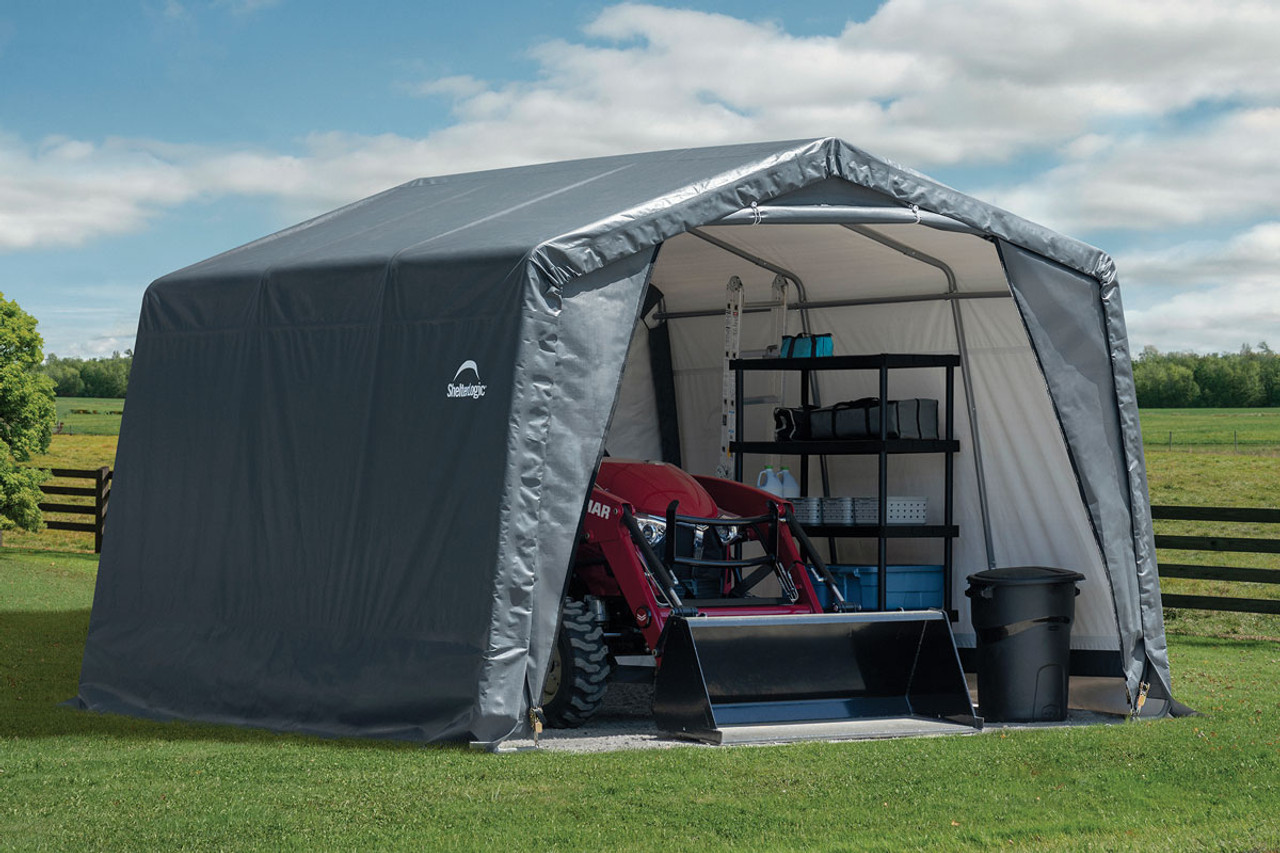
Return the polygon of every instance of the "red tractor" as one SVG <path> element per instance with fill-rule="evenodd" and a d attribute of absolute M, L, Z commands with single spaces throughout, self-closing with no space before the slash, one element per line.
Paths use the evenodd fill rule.
<path fill-rule="evenodd" d="M 749 727 L 753 733 L 739 739 L 769 740 L 758 727 L 782 724 L 831 725 L 865 718 L 904 717 L 969 726 L 978 725 L 946 617 L 939 611 L 858 614 L 793 516 L 790 503 L 755 487 L 713 477 L 693 476 L 670 464 L 605 458 L 597 474 L 563 605 L 560 630 L 542 696 L 542 710 L 550 726 L 571 727 L 585 722 L 601 706 L 609 680 L 655 680 L 654 713 L 662 729 L 721 743 L 730 729 Z"/>

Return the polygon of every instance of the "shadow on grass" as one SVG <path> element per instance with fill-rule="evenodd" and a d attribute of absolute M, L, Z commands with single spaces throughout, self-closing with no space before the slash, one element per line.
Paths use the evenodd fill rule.
<path fill-rule="evenodd" d="M 1171 631 L 1166 635 L 1171 644 L 1176 646 L 1179 651 L 1192 651 L 1219 654 L 1227 650 L 1243 653 L 1256 652 L 1260 654 L 1274 653 L 1280 651 L 1280 637 L 1266 636 L 1230 636 L 1175 633 Z"/>
<path fill-rule="evenodd" d="M 158 742 L 208 741 L 232 744 L 254 744 L 292 742 L 334 749 L 395 751 L 423 747 L 423 743 L 351 738 L 329 738 L 217 724 L 176 721 L 163 722 L 76 709 L 63 704 L 76 696 L 90 610 L 23 612 L 0 611 L 0 740 L 82 736 Z M 430 748 L 465 749 L 465 744 L 426 744 Z"/>

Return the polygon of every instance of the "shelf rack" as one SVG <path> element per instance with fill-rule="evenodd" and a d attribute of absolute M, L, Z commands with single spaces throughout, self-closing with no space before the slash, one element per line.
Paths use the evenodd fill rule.
<path fill-rule="evenodd" d="M 952 599 L 953 539 L 960 534 L 953 518 L 954 457 L 960 446 L 954 435 L 955 369 L 961 365 L 959 355 L 887 354 L 834 356 L 811 358 L 755 358 L 730 360 L 738 400 L 744 399 L 744 373 L 756 371 L 791 371 L 800 372 L 801 407 L 811 405 L 812 374 L 825 371 L 874 370 L 879 374 L 880 438 L 867 439 L 780 442 L 774 441 L 736 441 L 731 444 L 737 481 L 743 482 L 743 454 L 799 455 L 800 459 L 800 485 L 802 494 L 809 494 L 809 456 L 874 455 L 878 457 L 879 519 L 876 525 L 805 525 L 806 532 L 825 538 L 875 538 L 878 543 L 878 610 L 887 610 L 887 541 L 892 539 L 938 538 L 943 541 L 943 575 L 944 609 L 953 621 L 957 618 Z M 942 439 L 888 439 L 886 433 L 889 371 L 904 369 L 945 369 L 945 411 Z M 941 454 L 944 458 L 944 519 L 942 525 L 888 525 L 888 456 L 901 454 Z M 744 436 L 744 406 L 736 407 L 736 436 Z"/>

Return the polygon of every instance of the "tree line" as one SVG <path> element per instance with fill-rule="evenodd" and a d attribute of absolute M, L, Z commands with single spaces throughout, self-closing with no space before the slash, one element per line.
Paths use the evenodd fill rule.
<path fill-rule="evenodd" d="M 121 398 L 126 396 L 133 355 L 131 350 L 126 350 L 123 354 L 116 352 L 111 356 L 91 359 L 61 358 L 51 353 L 40 370 L 53 382 L 55 392 L 60 397 Z"/>
<path fill-rule="evenodd" d="M 1280 356 L 1263 342 L 1254 347 L 1245 344 L 1239 352 L 1204 355 L 1178 352 L 1162 353 L 1152 346 L 1146 346 L 1132 365 L 1139 407 L 1146 408 L 1238 408 L 1280 406 Z"/>

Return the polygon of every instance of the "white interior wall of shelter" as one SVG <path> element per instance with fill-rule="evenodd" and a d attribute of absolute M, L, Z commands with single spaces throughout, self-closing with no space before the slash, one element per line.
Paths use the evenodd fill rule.
<path fill-rule="evenodd" d="M 1068 568 L 1085 573 L 1071 644 L 1078 649 L 1114 650 L 1119 647 L 1111 589 L 1043 377 L 1009 289 L 995 245 L 981 238 L 918 226 L 771 225 L 710 227 L 671 239 L 662 246 L 650 281 L 664 294 L 663 303 L 637 326 L 606 449 L 614 455 L 655 459 L 659 447 L 645 324 L 669 318 L 683 468 L 698 474 L 713 474 L 719 461 L 726 285 L 732 275 L 742 280 L 748 306 L 772 301 L 772 283 L 779 270 L 801 283 L 805 303 L 859 302 L 851 305 L 794 310 L 802 295 L 792 285 L 787 332 L 831 333 L 836 354 L 916 353 L 964 355 L 956 376 L 954 426 L 961 450 L 956 457 L 952 513 L 961 535 L 955 540 L 952 600 L 961 617 L 954 630 L 960 646 L 973 646 L 965 576 L 993 566 L 1040 565 Z M 930 525 L 943 523 L 942 459 L 931 455 L 890 457 L 890 494 L 928 497 Z M 830 495 L 875 495 L 876 457 L 827 457 Z M 823 405 L 878 395 L 876 372 L 822 372 L 818 385 Z M 890 371 L 890 399 L 921 397 L 945 401 L 945 372 L 939 368 Z M 776 374 L 749 373 L 744 398 L 783 394 L 787 405 L 799 405 L 799 375 L 788 375 L 781 390 Z M 890 563 L 941 563 L 941 544 L 936 540 L 899 540 L 889 543 Z M 773 343 L 773 321 L 768 309 L 743 315 L 741 349 L 760 350 Z M 745 438 L 768 441 L 773 431 L 772 403 L 745 406 Z M 833 558 L 842 563 L 875 564 L 874 543 L 844 540 Z M 748 482 L 767 461 L 797 469 L 799 458 L 750 456 L 743 459 Z M 810 459 L 810 495 L 821 495 L 821 468 L 817 459 Z M 986 507 L 985 527 L 973 428 L 977 425 Z"/>

